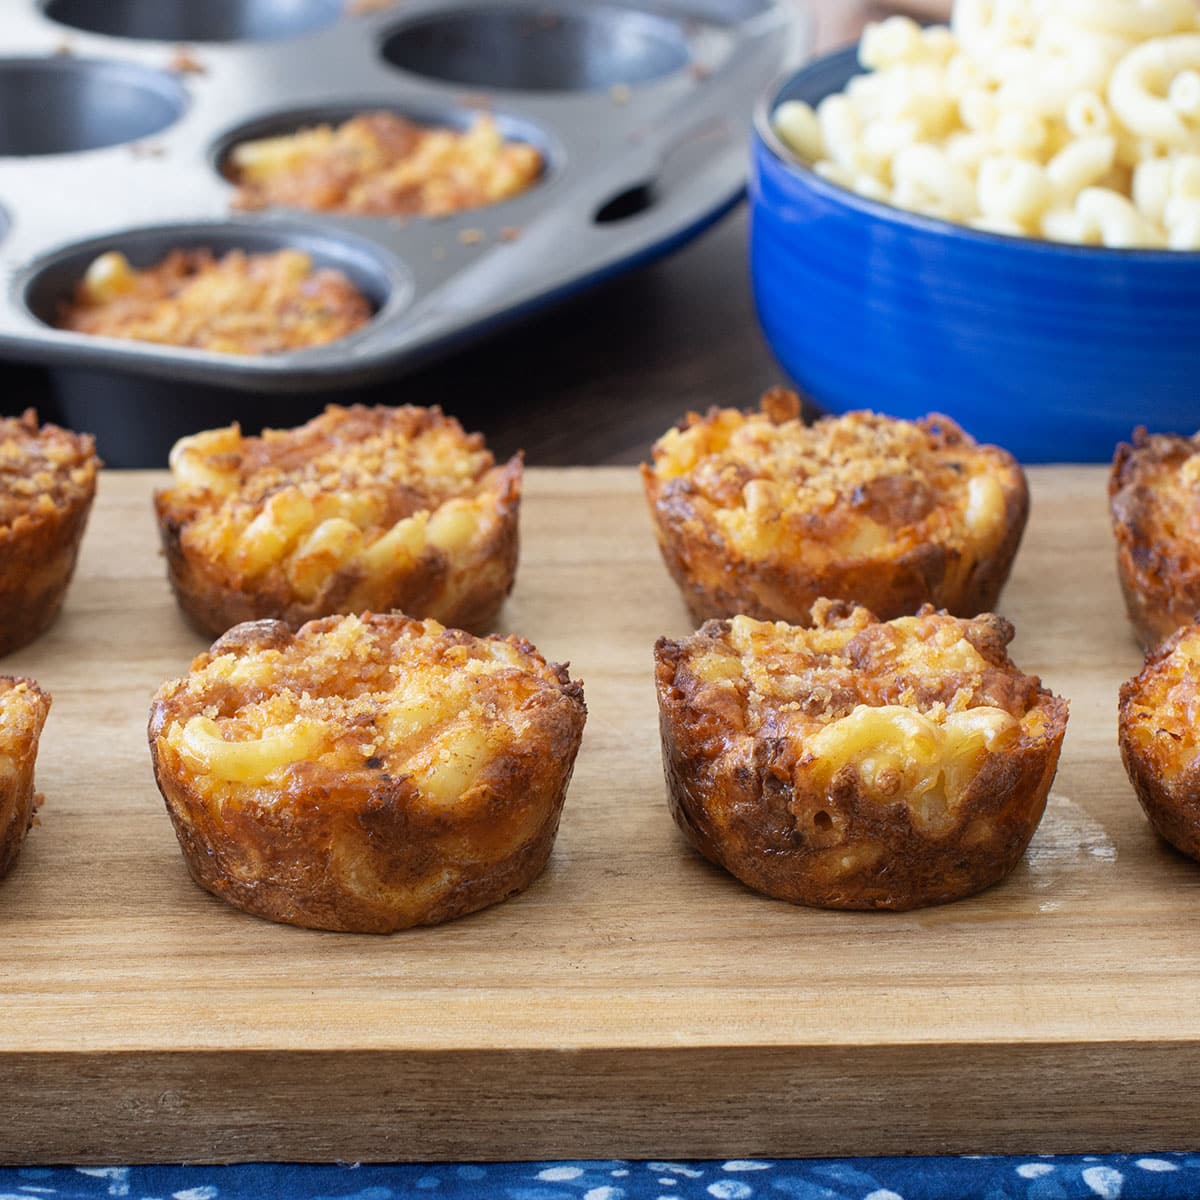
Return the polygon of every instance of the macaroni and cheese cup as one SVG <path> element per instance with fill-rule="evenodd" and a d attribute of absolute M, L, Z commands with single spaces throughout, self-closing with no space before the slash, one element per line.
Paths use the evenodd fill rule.
<path fill-rule="evenodd" d="M 229 904 L 260 917 L 301 927 L 378 934 L 448 921 L 513 897 L 541 874 L 551 854 L 586 717 L 582 685 L 520 638 L 478 637 L 392 612 L 313 621 L 294 633 L 280 621 L 258 621 L 236 626 L 193 662 L 188 675 L 162 684 L 150 708 L 149 741 L 155 775 L 193 880 Z"/>
<path fill-rule="evenodd" d="M 51 697 L 31 679 L 0 676 L 0 878 L 4 877 L 12 867 L 35 820 L 40 798 L 35 789 L 35 769 L 40 736 L 51 706 Z"/>
<path fill-rule="evenodd" d="M 739 617 L 709 623 L 681 642 L 661 638 L 655 651 L 661 734 L 670 808 L 683 834 L 696 850 L 753 889 L 790 903 L 836 909 L 910 909 L 960 900 L 1004 879 L 1019 862 L 1040 821 L 1057 767 L 1069 707 L 1007 658 L 1014 627 L 992 613 L 965 621 L 930 609 L 884 624 L 865 609 L 823 600 L 815 604 L 809 629 Z"/>

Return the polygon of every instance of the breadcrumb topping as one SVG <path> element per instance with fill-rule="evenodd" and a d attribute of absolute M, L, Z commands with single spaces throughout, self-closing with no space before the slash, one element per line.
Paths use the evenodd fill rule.
<path fill-rule="evenodd" d="M 672 684 L 693 726 L 713 730 L 707 753 L 713 778 L 755 777 L 763 762 L 813 801 L 845 787 L 880 804 L 902 801 L 908 808 L 915 827 L 928 836 L 942 837 L 956 825 L 961 805 L 988 758 L 1050 736 L 1060 717 L 1056 701 L 1041 689 L 1040 681 L 1017 670 L 1005 652 L 1014 632 L 1006 620 L 990 614 L 964 621 L 926 607 L 918 615 L 880 623 L 864 608 L 822 600 L 814 607 L 811 629 L 739 618 L 711 622 L 675 648 Z"/>
<path fill-rule="evenodd" d="M 90 335 L 136 340 L 239 355 L 268 355 L 322 345 L 344 337 L 366 324 L 372 317 L 372 305 L 344 273 L 330 268 L 316 269 L 309 255 L 291 248 L 257 255 L 234 250 L 219 258 L 207 249 L 176 249 L 158 264 L 140 270 L 133 268 L 123 254 L 113 251 L 97 257 L 57 318 L 59 328 Z"/>
<path fill-rule="evenodd" d="M 174 485 L 159 494 L 160 507 L 183 526 L 184 549 L 224 564 L 241 579 L 283 579 L 301 596 L 314 595 L 331 571 L 356 564 L 367 575 L 391 572 L 433 546 L 451 555 L 470 547 L 495 520 L 495 460 L 479 434 L 467 435 L 459 424 L 436 409 L 331 406 L 320 416 L 295 430 L 266 430 L 261 437 L 244 437 L 236 425 L 182 439 L 170 454 Z"/>
<path fill-rule="evenodd" d="M 189 677 L 164 686 L 170 720 L 159 734 L 218 795 L 239 784 L 287 795 L 289 788 L 311 788 L 322 780 L 410 778 L 428 803 L 451 803 L 472 787 L 497 757 L 516 748 L 536 728 L 546 705 L 582 695 L 563 668 L 548 663 L 528 643 L 515 638 L 477 638 L 434 622 L 370 614 L 320 620 L 306 625 L 294 636 L 278 622 L 258 622 L 237 627 L 193 662 Z"/>
<path fill-rule="evenodd" d="M 713 409 L 704 417 L 693 414 L 655 444 L 653 472 L 663 483 L 666 497 L 676 488 L 687 492 L 690 505 L 714 524 L 729 547 L 750 559 L 789 562 L 798 558 L 815 566 L 834 561 L 899 557 L 921 545 L 933 543 L 960 547 L 969 543 L 982 556 L 1004 537 L 1005 499 L 998 475 L 1016 469 L 1009 456 L 991 447 L 979 447 L 951 419 L 935 415 L 914 423 L 861 411 L 804 425 L 796 396 L 779 389 L 766 394 L 760 413 Z"/>
<path fill-rule="evenodd" d="M 536 182 L 543 170 L 542 154 L 530 144 L 506 139 L 489 113 L 478 113 L 468 130 L 424 127 L 388 111 L 362 113 L 335 127 L 324 124 L 289 135 L 247 142 L 235 147 L 229 158 L 229 175 L 240 186 L 236 204 L 246 209 L 277 205 L 311 210 L 365 215 L 440 216 L 492 204 L 523 192 Z"/>
<path fill-rule="evenodd" d="M 94 490 L 98 466 L 92 438 L 48 424 L 39 428 L 36 412 L 28 409 L 21 417 L 0 419 L 0 531 L 10 530 L 19 522 L 61 513 L 73 508 Z"/>
<path fill-rule="evenodd" d="M 1200 756 L 1200 627 L 1192 626 L 1185 629 L 1175 642 L 1153 657 L 1139 677 L 1123 689 L 1122 698 L 1126 700 L 1124 720 L 1130 737 L 1136 747 L 1152 756 L 1168 776 L 1177 777 L 1192 767 Z"/>
<path fill-rule="evenodd" d="M 990 613 L 967 621 L 925 609 L 916 616 L 879 623 L 866 609 L 823 600 L 814 607 L 812 629 L 742 618 L 707 623 L 692 640 L 681 670 L 710 685 L 732 687 L 745 711 L 745 732 L 757 736 L 766 729 L 802 738 L 822 726 L 849 716 L 859 706 L 908 708 L 941 723 L 950 715 L 981 707 L 994 708 L 1020 720 L 1036 707 L 1040 696 L 1039 680 L 1019 673 L 1009 660 L 1005 649 L 1014 634 L 1010 623 Z"/>
<path fill-rule="evenodd" d="M 1118 455 L 1118 469 L 1111 486 L 1113 512 L 1119 521 L 1117 537 L 1136 540 L 1132 557 L 1137 568 L 1147 576 L 1167 580 L 1180 576 L 1195 582 L 1200 576 L 1200 434 L 1190 438 L 1166 434 L 1151 435 L 1139 427 L 1123 459 Z"/>

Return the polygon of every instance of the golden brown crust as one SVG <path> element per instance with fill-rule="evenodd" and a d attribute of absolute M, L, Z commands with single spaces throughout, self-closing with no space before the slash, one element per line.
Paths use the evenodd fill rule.
<path fill-rule="evenodd" d="M 138 340 L 237 355 L 265 355 L 300 350 L 338 340 L 367 324 L 373 315 L 370 302 L 343 272 L 330 268 L 316 269 L 307 253 L 291 249 L 253 255 L 236 249 L 218 258 L 208 249 L 177 249 L 156 264 L 137 271 L 119 251 L 103 254 L 92 263 L 70 301 L 62 306 L 56 322 L 59 328 L 89 335 Z"/>
<path fill-rule="evenodd" d="M 654 466 L 642 466 L 643 479 L 663 556 L 695 622 L 738 615 L 802 623 L 819 597 L 857 602 L 886 618 L 912 613 L 928 602 L 963 617 L 994 609 L 1016 555 L 1028 515 L 1028 488 L 1022 469 L 1005 450 L 978 445 L 950 419 L 933 415 L 913 424 L 861 412 L 825 419 L 806 429 L 798 419 L 799 403 L 795 395 L 776 388 L 764 397 L 760 414 L 712 409 L 704 418 L 693 414 L 655 445 Z"/>
<path fill-rule="evenodd" d="M 1200 434 L 1190 438 L 1163 434 L 1151 435 L 1143 428 L 1136 429 L 1132 442 L 1117 446 L 1109 484 L 1110 509 L 1117 546 L 1118 571 L 1129 617 L 1144 650 L 1148 650 L 1174 631 L 1200 617 Z"/>
<path fill-rule="evenodd" d="M 30 409 L 20 417 L 0 420 L 0 655 L 7 654 L 35 640 L 57 620 L 75 568 L 78 552 L 94 497 L 99 466 L 91 436 L 76 434 L 49 424 L 39 428 L 36 413 Z"/>
<path fill-rule="evenodd" d="M 424 127 L 388 111 L 362 113 L 335 127 L 321 125 L 291 134 L 239 144 L 230 154 L 226 171 L 239 188 L 235 206 L 252 209 L 276 205 L 315 211 L 384 216 L 442 216 L 487 205 L 518 195 L 534 184 L 544 169 L 541 153 L 528 143 L 505 140 L 492 116 L 480 112 L 467 130 Z"/>
<path fill-rule="evenodd" d="M 480 633 L 492 625 L 514 583 L 519 551 L 518 525 L 523 469 L 519 456 L 498 467 L 480 435 L 468 435 L 439 409 L 329 406 L 323 415 L 294 430 L 267 431 L 259 438 L 244 438 L 235 427 L 186 438 L 172 451 L 173 485 L 156 494 L 156 507 L 170 580 L 182 610 L 199 631 L 215 635 L 245 621 L 275 618 L 295 627 L 332 613 L 395 609 Z"/>
<path fill-rule="evenodd" d="M 269 919 L 316 928 L 379 933 L 446 921 L 508 898 L 531 884 L 550 855 L 586 716 L 581 686 L 520 639 L 481 638 L 397 615 L 369 615 L 316 620 L 294 634 L 278 621 L 237 626 L 195 660 L 189 677 L 164 684 L 150 709 L 149 737 L 155 773 L 192 876 L 202 886 L 241 909 Z"/>
<path fill-rule="evenodd" d="M 1002 880 L 1018 862 L 1040 821 L 1058 761 L 1067 720 L 1067 704 L 1015 669 L 1006 652 L 1012 626 L 989 613 L 967 622 L 925 608 L 918 616 L 881 624 L 864 609 L 820 601 L 808 630 L 740 618 L 707 624 L 684 642 L 660 640 L 655 652 L 664 764 L 672 813 L 693 847 L 754 889 L 793 903 L 844 909 L 906 909 L 958 900 Z"/>
<path fill-rule="evenodd" d="M 0 677 L 0 878 L 4 877 L 12 867 L 34 822 L 36 810 L 40 800 L 35 791 L 35 767 L 40 735 L 51 706 L 51 697 L 31 679 Z"/>
<path fill-rule="evenodd" d="M 1200 744 L 1194 716 L 1200 701 L 1200 625 L 1186 625 L 1148 654 L 1143 671 L 1121 687 L 1119 705 L 1119 742 L 1124 765 L 1150 823 L 1160 836 L 1185 854 L 1200 861 Z"/>

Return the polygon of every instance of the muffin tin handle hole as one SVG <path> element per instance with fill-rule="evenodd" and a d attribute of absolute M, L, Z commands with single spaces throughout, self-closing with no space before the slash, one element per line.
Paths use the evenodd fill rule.
<path fill-rule="evenodd" d="M 623 189 L 612 196 L 598 206 L 593 215 L 593 222 L 600 225 L 615 224 L 643 214 L 654 206 L 658 198 L 654 185 L 650 182 L 643 182 Z"/>

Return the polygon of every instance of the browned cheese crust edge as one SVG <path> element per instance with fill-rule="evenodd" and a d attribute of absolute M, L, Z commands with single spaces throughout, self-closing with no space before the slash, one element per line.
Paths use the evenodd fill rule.
<path fill-rule="evenodd" d="M 755 739 L 752 770 L 721 775 L 710 768 L 729 734 L 718 713 L 695 711 L 675 683 L 677 666 L 686 652 L 682 643 L 662 638 L 655 649 L 661 740 L 670 811 L 684 836 L 697 851 L 754 890 L 793 904 L 832 909 L 902 911 L 959 901 L 1001 881 L 1015 869 L 1039 825 L 1057 769 L 1068 716 L 1068 704 L 1033 680 L 1048 721 L 1047 736 L 1035 739 L 1023 732 L 1017 745 L 989 756 L 960 801 L 959 819 L 949 834 L 934 840 L 918 831 L 904 802 L 887 804 L 864 794 L 855 772 L 840 771 L 826 793 L 798 794 L 789 775 L 790 752 L 768 739 Z M 851 850 L 866 840 L 884 849 L 879 865 L 853 873 L 833 887 L 816 882 L 809 872 L 827 855 Z M 1004 650 L 1012 628 L 1000 618 L 987 614 L 977 619 L 997 623 L 996 661 L 1016 671 Z M 692 637 L 703 637 L 727 623 L 707 623 Z M 983 841 L 975 840 L 980 817 L 991 832 Z"/>
<path fill-rule="evenodd" d="M 252 580 L 240 584 L 209 559 L 188 552 L 182 540 L 186 523 L 173 508 L 164 490 L 155 495 L 155 508 L 170 584 L 183 614 L 198 634 L 217 637 L 241 623 L 269 619 L 280 620 L 295 630 L 311 620 L 346 611 L 345 599 L 363 578 L 355 568 L 342 568 L 330 574 L 319 594 L 310 601 L 301 601 L 287 586 L 271 587 L 255 586 Z M 491 469 L 484 485 L 495 493 L 499 521 L 488 537 L 477 544 L 470 569 L 470 584 L 453 604 L 439 604 L 437 595 L 449 575 L 448 557 L 429 546 L 412 568 L 396 579 L 393 592 L 372 606 L 378 610 L 392 608 L 414 617 L 435 619 L 443 624 L 480 634 L 490 631 L 514 586 L 519 558 L 519 517 L 523 480 L 523 458 L 519 455 Z"/>
<path fill-rule="evenodd" d="M 1109 483 L 1110 512 L 1117 549 L 1118 574 L 1130 622 L 1144 652 L 1149 651 L 1170 634 L 1200 617 L 1200 546 L 1191 558 L 1186 544 L 1174 550 L 1154 537 L 1154 515 L 1158 506 L 1149 481 L 1156 471 L 1171 469 L 1165 465 L 1169 458 L 1200 452 L 1200 446 L 1195 439 L 1166 434 L 1150 435 L 1143 426 L 1133 433 L 1132 443 L 1122 443 L 1116 448 Z"/>
<path fill-rule="evenodd" d="M 25 683 L 36 705 L 35 726 L 14 757 L 15 767 L 13 774 L 0 782 L 0 879 L 7 875 L 15 863 L 33 824 L 39 801 L 35 788 L 35 769 L 40 735 L 51 706 L 51 697 L 30 678 L 0 677 L 0 688 L 6 691 L 16 684 Z"/>
<path fill-rule="evenodd" d="M 701 519 L 684 488 L 665 486 L 648 464 L 642 464 L 641 473 L 661 554 L 695 624 L 740 615 L 804 625 L 815 602 L 822 598 L 842 599 L 865 606 L 884 620 L 915 613 L 927 603 L 963 618 L 994 610 L 1009 576 L 1028 520 L 1030 502 L 1027 479 L 1014 458 L 999 447 L 977 446 L 949 417 L 931 416 L 915 423 L 924 428 L 936 426 L 962 438 L 974 451 L 996 454 L 1006 469 L 1001 483 L 1005 502 L 1004 537 L 993 553 L 978 561 L 959 590 L 952 590 L 945 581 L 957 555 L 944 546 L 926 543 L 891 561 L 865 560 L 834 562 L 815 568 L 795 559 L 784 565 L 764 563 L 733 554 L 710 522 Z M 712 408 L 704 418 L 693 414 L 679 424 L 681 429 L 719 411 Z M 767 396 L 792 395 L 776 388 Z M 780 405 L 778 398 L 763 403 Z"/>
<path fill-rule="evenodd" d="M 90 436 L 73 434 L 47 424 L 39 432 L 62 433 L 75 439 L 83 454 L 90 457 L 90 476 L 85 485 L 69 496 L 51 512 L 40 511 L 21 514 L 10 525 L 0 526 L 0 656 L 9 654 L 36 640 L 54 624 L 61 612 L 74 571 L 95 494 L 99 462 L 94 453 L 94 442 Z M 18 419 L 29 435 L 39 434 L 36 414 L 29 409 Z"/>
<path fill-rule="evenodd" d="M 1142 752 L 1130 737 L 1135 707 L 1142 702 L 1143 690 L 1185 637 L 1200 632 L 1200 626 L 1183 626 L 1148 654 L 1142 673 L 1121 685 L 1118 709 L 1118 738 L 1122 760 L 1138 799 L 1152 827 L 1158 835 L 1185 855 L 1200 862 L 1200 761 L 1193 770 L 1183 772 L 1174 780 L 1169 779 L 1154 755 Z"/>
<path fill-rule="evenodd" d="M 192 880 L 214 895 L 246 913 L 281 923 L 331 931 L 386 934 L 415 926 L 440 924 L 501 902 L 525 890 L 543 872 L 553 848 L 586 719 L 582 685 L 570 679 L 566 666 L 548 664 L 560 683 L 536 745 L 526 746 L 519 757 L 510 756 L 460 812 L 432 812 L 416 804 L 417 792 L 407 778 L 384 778 L 372 787 L 321 788 L 285 804 L 228 809 L 218 818 L 184 771 L 173 769 L 158 741 L 173 716 L 172 684 L 164 684 L 151 705 L 148 734 L 154 773 Z M 362 854 L 385 886 L 403 888 L 406 878 L 419 877 L 439 856 L 439 842 L 485 844 L 496 828 L 519 822 L 534 826 L 532 832 L 504 858 L 481 864 L 462 859 L 463 877 L 427 895 L 418 912 L 402 919 L 382 898 L 371 904 L 345 886 L 334 868 L 333 855 L 340 845 Z M 300 635 L 279 621 L 247 622 L 229 631 L 211 648 L 210 655 L 283 646 Z M 364 614 L 364 623 L 409 622 L 398 614 Z M 337 616 L 310 623 L 309 630 L 334 625 Z M 508 638 L 525 652 L 536 652 L 528 642 Z M 451 638 L 470 638 L 462 631 L 446 630 Z"/>

